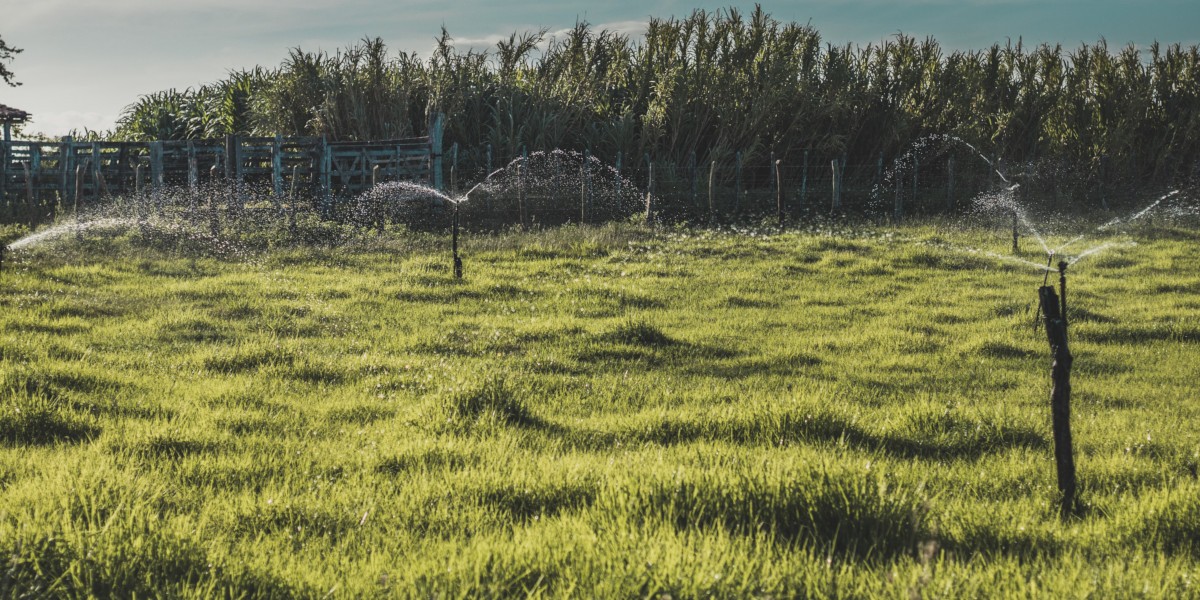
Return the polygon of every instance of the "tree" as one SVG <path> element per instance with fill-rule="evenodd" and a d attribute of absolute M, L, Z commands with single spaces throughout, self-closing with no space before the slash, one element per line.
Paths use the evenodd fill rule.
<path fill-rule="evenodd" d="M 12 87 L 21 86 L 20 82 L 13 81 L 15 76 L 13 72 L 9 70 L 5 63 L 13 60 L 16 54 L 22 53 L 23 49 L 11 47 L 0 36 L 0 80 Z"/>

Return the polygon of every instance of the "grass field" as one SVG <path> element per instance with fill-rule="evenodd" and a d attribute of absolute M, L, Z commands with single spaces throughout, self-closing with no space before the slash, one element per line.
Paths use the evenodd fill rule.
<path fill-rule="evenodd" d="M 1200 234 L 1184 229 L 1144 229 L 1136 246 L 1116 248 L 1072 266 L 1073 424 L 1084 511 L 1066 523 L 1058 519 L 1050 427 L 1048 342 L 1032 322 L 1041 272 L 958 249 L 1006 250 L 1003 234 L 933 226 L 757 235 L 612 225 L 466 237 L 466 279 L 451 279 L 445 238 L 394 235 L 332 249 L 272 249 L 232 258 L 179 253 L 132 232 L 71 239 L 7 257 L 0 287 L 0 596 L 365 597 L 381 596 L 774 597 L 1194 597 L 1200 595 Z M 1027 240 L 1028 260 L 1046 260 Z"/>

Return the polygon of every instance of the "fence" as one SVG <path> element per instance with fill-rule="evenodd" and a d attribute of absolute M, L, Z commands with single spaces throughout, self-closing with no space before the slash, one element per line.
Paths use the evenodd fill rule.
<path fill-rule="evenodd" d="M 329 206 L 333 197 L 357 194 L 378 179 L 422 181 L 439 188 L 443 186 L 441 144 L 444 121 L 440 115 L 431 122 L 429 136 L 364 142 L 332 142 L 317 137 L 262 137 L 228 136 L 222 140 L 195 140 L 135 142 L 77 142 L 66 136 L 59 142 L 13 141 L 0 144 L 0 220 L 36 222 L 52 218 L 60 206 L 79 206 L 111 196 L 185 185 L 193 189 L 213 181 L 268 185 L 277 199 L 285 194 L 286 178 L 299 182 L 310 196 Z"/>

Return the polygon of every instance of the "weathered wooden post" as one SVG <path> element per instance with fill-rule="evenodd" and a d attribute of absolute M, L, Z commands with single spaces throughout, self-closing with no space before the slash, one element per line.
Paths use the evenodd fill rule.
<path fill-rule="evenodd" d="M 740 212 L 740 205 L 742 194 L 742 163 L 743 156 L 741 151 L 737 151 L 735 157 L 735 198 L 734 211 L 735 213 Z"/>
<path fill-rule="evenodd" d="M 527 151 L 523 145 L 522 150 L 522 157 L 517 169 L 518 189 L 518 202 L 520 225 L 522 230 L 527 230 L 526 210 L 524 194 L 524 177 L 528 164 L 528 156 Z"/>
<path fill-rule="evenodd" d="M 714 159 L 710 163 L 710 167 L 708 179 L 708 210 L 710 223 L 714 221 L 716 217 L 715 200 L 715 175 L 717 163 Z"/>
<path fill-rule="evenodd" d="M 150 142 L 151 172 L 151 177 L 152 193 L 156 209 L 162 210 L 164 179 L 164 154 L 162 141 Z"/>
<path fill-rule="evenodd" d="M 82 164 L 76 166 L 75 175 L 75 182 L 73 210 L 73 215 L 75 223 L 75 236 L 78 241 L 82 241 L 82 230 L 80 226 L 79 207 L 79 200 L 83 193 L 84 174 L 87 172 L 86 166 Z"/>
<path fill-rule="evenodd" d="M 281 206 L 283 195 L 283 139 L 282 135 L 277 133 L 274 137 L 271 148 L 272 180 L 273 194 L 277 207 Z"/>
<path fill-rule="evenodd" d="M 582 158 L 580 168 L 580 225 L 586 224 L 587 200 L 587 187 L 588 175 L 587 170 L 589 153 L 586 148 L 582 154 Z"/>
<path fill-rule="evenodd" d="M 457 190 L 456 179 L 456 174 L 458 159 L 458 155 L 459 145 L 457 141 L 452 145 L 451 154 L 450 187 L 450 191 L 453 192 Z"/>
<path fill-rule="evenodd" d="M 459 228 L 459 206 L 458 202 L 454 201 L 453 206 L 452 244 L 453 264 L 453 274 L 455 279 L 462 279 L 463 275 L 463 266 L 461 258 L 459 254 L 458 246 Z"/>
<path fill-rule="evenodd" d="M 835 212 L 841 208 L 841 191 L 840 186 L 841 180 L 839 176 L 839 162 L 836 158 L 831 161 L 831 179 L 832 183 L 831 198 L 831 212 Z"/>
<path fill-rule="evenodd" d="M 903 219 L 902 177 L 897 174 L 894 186 L 893 222 L 898 223 Z"/>
<path fill-rule="evenodd" d="M 445 117 L 444 113 L 438 112 L 433 117 L 429 127 L 429 135 L 430 151 L 432 163 L 432 183 L 434 188 L 440 191 L 444 191 L 443 168 L 443 158 L 442 154 Z"/>
<path fill-rule="evenodd" d="M 915 207 L 914 210 L 920 210 L 918 204 L 918 194 L 919 172 L 919 160 L 915 155 L 913 161 L 912 186 L 912 203 Z"/>
<path fill-rule="evenodd" d="M 73 140 L 71 136 L 63 136 L 59 145 L 58 160 L 58 168 L 61 176 L 59 196 L 59 200 L 61 204 L 65 204 L 70 199 L 70 195 L 74 190 L 75 186 L 72 178 L 77 171 Z M 35 173 L 37 170 L 37 165 L 35 160 Z"/>
<path fill-rule="evenodd" d="M 1012 251 L 1013 255 L 1019 254 L 1019 241 L 1018 218 L 1018 212 L 1014 209 L 1012 212 Z"/>
<path fill-rule="evenodd" d="M 954 156 L 952 155 L 948 157 L 947 164 L 947 185 L 946 208 L 947 213 L 953 212 L 955 203 L 954 198 L 954 171 L 955 165 Z"/>
<path fill-rule="evenodd" d="M 210 228 L 210 233 L 215 238 L 219 236 L 220 232 L 219 199 L 219 195 L 214 184 L 214 189 L 212 193 L 208 194 L 209 203 L 208 201 Z M 218 164 L 215 162 L 210 170 L 210 175 L 213 182 L 217 181 L 219 171 Z"/>
<path fill-rule="evenodd" d="M 804 210 L 806 200 L 808 177 L 809 150 L 805 149 L 803 155 L 801 187 L 799 202 L 799 209 Z"/>
<path fill-rule="evenodd" d="M 194 192 L 198 186 L 199 179 L 198 170 L 199 172 L 198 159 L 195 144 L 193 140 L 187 140 L 188 188 Z"/>
<path fill-rule="evenodd" d="M 698 178 L 696 153 L 693 149 L 689 155 L 689 171 L 691 183 L 691 201 L 690 205 L 693 210 L 697 207 L 698 187 Z"/>
<path fill-rule="evenodd" d="M 1052 357 L 1051 376 L 1052 381 L 1051 398 L 1052 423 L 1058 488 L 1061 495 L 1060 515 L 1065 519 L 1075 512 L 1076 504 L 1076 478 L 1070 422 L 1070 397 L 1071 391 L 1070 374 L 1073 362 L 1068 343 L 1068 328 L 1066 290 L 1066 271 L 1068 264 L 1064 261 L 1058 263 L 1060 278 L 1061 299 L 1055 293 L 1053 286 L 1042 286 L 1039 290 L 1039 298 L 1046 325 L 1046 331 Z"/>
<path fill-rule="evenodd" d="M 296 233 L 296 221 L 297 207 L 296 200 L 298 173 L 298 169 L 299 165 L 293 165 L 289 195 L 289 233 L 294 236 Z"/>
<path fill-rule="evenodd" d="M 647 227 L 652 227 L 654 222 L 653 219 L 653 201 L 654 179 L 654 166 L 647 152 L 645 159 L 648 165 L 648 175 L 646 196 L 645 203 L 645 223 Z"/>
<path fill-rule="evenodd" d="M 778 159 L 774 161 L 774 167 L 778 221 L 779 227 L 782 231 L 785 225 L 785 214 L 783 200 L 781 172 L 781 160 Z"/>
<path fill-rule="evenodd" d="M 332 196 L 331 185 L 332 163 L 332 150 L 327 140 L 326 136 L 322 136 L 318 147 L 319 157 L 320 207 L 320 211 L 323 218 L 330 218 L 332 215 Z"/>
<path fill-rule="evenodd" d="M 622 191 L 622 179 L 621 175 L 623 154 L 618 149 L 616 156 L 614 168 L 615 176 L 615 190 L 618 203 L 622 203 L 620 199 Z"/>
<path fill-rule="evenodd" d="M 30 161 L 24 161 L 22 164 L 25 179 L 26 195 L 26 203 L 30 212 L 30 221 L 31 227 L 35 224 L 34 207 L 34 203 L 33 180 L 30 165 Z"/>
<path fill-rule="evenodd" d="M 487 143 L 486 148 L 486 161 L 487 171 L 485 177 L 490 176 L 493 171 L 493 148 L 491 143 Z"/>

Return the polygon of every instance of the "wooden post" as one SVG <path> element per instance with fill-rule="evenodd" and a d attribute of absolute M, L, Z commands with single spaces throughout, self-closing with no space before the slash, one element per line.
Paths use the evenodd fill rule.
<path fill-rule="evenodd" d="M 486 144 L 486 158 L 487 172 L 485 177 L 490 176 L 493 172 L 493 148 L 491 143 Z"/>
<path fill-rule="evenodd" d="M 646 160 L 648 164 L 648 176 L 645 206 L 645 223 L 647 227 L 653 227 L 653 201 L 654 179 L 654 167 L 653 163 L 650 159 L 648 154 L 646 154 Z"/>
<path fill-rule="evenodd" d="M 698 179 L 696 158 L 696 154 L 695 150 L 692 150 L 689 155 L 689 168 L 691 183 L 691 206 L 693 209 L 697 206 L 698 186 Z"/>
<path fill-rule="evenodd" d="M 208 194 L 209 201 L 208 205 L 210 232 L 213 237 L 218 237 L 220 233 L 219 196 L 215 184 L 214 190 Z M 210 169 L 210 178 L 215 183 L 217 181 L 219 170 L 219 164 L 215 162 Z"/>
<path fill-rule="evenodd" d="M 947 166 L 947 187 L 946 210 L 948 213 L 953 211 L 955 206 L 954 191 L 954 169 L 955 165 L 954 156 L 952 155 L 948 157 Z"/>
<path fill-rule="evenodd" d="M 589 153 L 586 148 L 582 154 L 582 159 L 580 169 L 580 225 L 586 224 L 587 202 L 587 187 L 588 175 L 587 170 Z"/>
<path fill-rule="evenodd" d="M 319 146 L 319 169 L 320 191 L 320 212 L 324 218 L 330 218 L 332 211 L 331 173 L 332 167 L 332 153 L 326 137 L 322 136 Z"/>
<path fill-rule="evenodd" d="M 805 205 L 807 193 L 808 174 L 809 154 L 809 150 L 805 149 L 803 156 L 802 174 L 801 185 L 801 190 L 799 202 L 800 208 L 803 209 Z"/>
<path fill-rule="evenodd" d="M 164 146 L 162 141 L 150 142 L 151 174 L 152 195 L 154 200 L 155 207 L 161 211 L 162 207 L 162 198 L 164 183 Z"/>
<path fill-rule="evenodd" d="M 190 190 L 195 191 L 198 186 L 199 177 L 198 172 L 199 171 L 198 160 L 195 144 L 193 140 L 187 140 L 187 147 L 188 169 L 188 185 Z"/>
<path fill-rule="evenodd" d="M 884 156 L 881 151 L 877 159 L 877 165 L 875 177 L 875 185 L 882 183 L 883 172 Z"/>
<path fill-rule="evenodd" d="M 1019 254 L 1019 241 L 1018 218 L 1018 214 L 1016 210 L 1012 210 L 1012 253 L 1015 255 Z"/>
<path fill-rule="evenodd" d="M 778 221 L 781 231 L 785 225 L 785 215 L 782 190 L 781 167 L 781 160 L 774 160 L 774 167 L 776 194 Z"/>
<path fill-rule="evenodd" d="M 89 166 L 82 164 L 76 166 L 75 177 L 73 211 L 73 216 L 75 223 L 75 236 L 78 241 L 82 241 L 82 229 L 80 228 L 79 205 L 80 198 L 83 194 L 83 187 L 86 175 Z"/>
<path fill-rule="evenodd" d="M 75 183 L 72 178 L 75 177 L 77 162 L 75 157 L 73 140 L 71 136 L 63 136 L 62 142 L 59 146 L 59 165 L 61 180 L 61 185 L 59 197 L 61 202 L 65 204 L 67 200 L 71 199 L 70 194 L 76 191 Z M 33 166 L 35 174 L 37 173 L 40 161 L 35 161 Z"/>
<path fill-rule="evenodd" d="M 440 112 L 434 115 L 429 127 L 430 151 L 432 166 L 432 173 L 431 174 L 433 187 L 439 191 L 444 190 L 443 173 L 443 162 L 442 151 L 445 120 L 445 115 Z"/>
<path fill-rule="evenodd" d="M 919 159 L 914 156 L 913 163 L 912 197 L 914 206 L 917 206 L 919 171 Z M 918 207 L 913 210 L 919 210 L 919 207 Z"/>
<path fill-rule="evenodd" d="M 41 156 L 41 147 L 37 144 L 30 144 L 30 175 L 27 179 L 29 186 L 30 227 L 32 228 L 36 225 L 39 215 L 42 202 L 40 197 L 39 192 L 35 186 L 41 179 L 41 170 L 42 165 Z M 68 158 L 69 165 L 73 165 L 73 159 Z M 66 198 L 65 194 L 61 197 Z"/>
<path fill-rule="evenodd" d="M 527 169 L 528 154 L 524 146 L 522 148 L 522 157 L 521 162 L 518 167 L 517 175 L 518 179 L 518 191 L 519 213 L 521 228 L 523 230 L 527 229 L 526 211 L 524 193 L 524 181 L 523 177 Z"/>
<path fill-rule="evenodd" d="M 735 213 L 740 212 L 740 205 L 742 193 L 742 160 L 743 156 L 741 151 L 738 151 L 735 156 L 735 198 L 734 211 Z"/>
<path fill-rule="evenodd" d="M 459 146 L 457 141 L 452 145 L 451 152 L 452 160 L 451 158 L 450 181 L 450 191 L 453 192 L 458 189 L 456 183 L 456 172 L 458 160 L 458 152 Z"/>
<path fill-rule="evenodd" d="M 1076 504 L 1076 476 L 1073 453 L 1073 445 L 1070 427 L 1070 399 L 1071 389 L 1070 376 L 1073 360 L 1069 348 L 1067 332 L 1068 326 L 1066 311 L 1066 262 L 1060 262 L 1058 266 L 1060 275 L 1061 299 L 1055 294 L 1054 286 L 1042 286 L 1039 290 L 1039 298 L 1046 325 L 1046 331 L 1052 357 L 1051 376 L 1052 381 L 1051 402 L 1053 436 L 1058 488 L 1061 495 L 1060 514 L 1065 519 L 1075 512 Z"/>
<path fill-rule="evenodd" d="M 379 182 L 380 165 L 376 164 L 372 166 L 371 175 L 371 188 L 375 187 Z"/>
<path fill-rule="evenodd" d="M 227 209 L 231 212 L 236 210 L 237 201 L 236 197 L 239 180 L 239 166 L 238 151 L 240 144 L 235 135 L 230 134 L 225 137 L 225 171 L 224 176 L 227 189 L 226 191 L 229 195 L 229 199 L 227 203 Z"/>
<path fill-rule="evenodd" d="M 838 160 L 836 158 L 831 161 L 831 177 L 832 181 L 831 200 L 831 211 L 835 211 L 839 210 L 841 206 L 840 197 L 841 190 L 840 189 L 839 164 Z"/>
<path fill-rule="evenodd" d="M 102 155 L 101 147 L 98 142 L 91 143 L 91 152 L 92 154 L 90 174 L 93 185 L 93 200 L 99 200 L 101 191 L 100 184 L 101 177 Z"/>
<path fill-rule="evenodd" d="M 713 160 L 710 163 L 710 167 L 708 179 L 708 209 L 710 222 L 714 221 L 716 216 L 715 203 L 715 173 L 717 165 L 717 161 Z"/>
<path fill-rule="evenodd" d="M 26 188 L 26 202 L 30 212 L 30 218 L 31 228 L 35 221 L 35 217 L 33 216 L 34 204 L 33 181 L 32 173 L 29 161 L 24 161 L 22 165 L 24 172 Z"/>
<path fill-rule="evenodd" d="M 4 206 L 4 215 L 7 219 L 12 217 L 11 205 L 8 200 L 7 195 L 7 187 L 8 169 L 11 158 L 11 144 L 9 140 L 5 140 L 4 144 L 0 144 L 0 201 Z"/>
<path fill-rule="evenodd" d="M 281 201 L 283 197 L 283 166 L 282 162 L 283 152 L 283 139 L 281 134 L 276 134 L 272 143 L 272 152 L 271 156 L 272 164 L 272 178 L 273 194 L 277 206 L 281 205 Z"/>
<path fill-rule="evenodd" d="M 620 199 L 622 188 L 622 179 L 621 175 L 622 165 L 622 151 L 617 151 L 614 170 L 615 174 L 615 188 L 618 206 L 622 203 Z"/>
<path fill-rule="evenodd" d="M 296 232 L 296 214 L 297 208 L 296 199 L 298 172 L 299 165 L 293 165 L 289 195 L 289 231 L 294 236 Z"/>
<path fill-rule="evenodd" d="M 902 177 L 897 173 L 894 189 L 893 222 L 898 223 L 902 220 L 904 211 L 903 209 L 902 182 Z"/>

